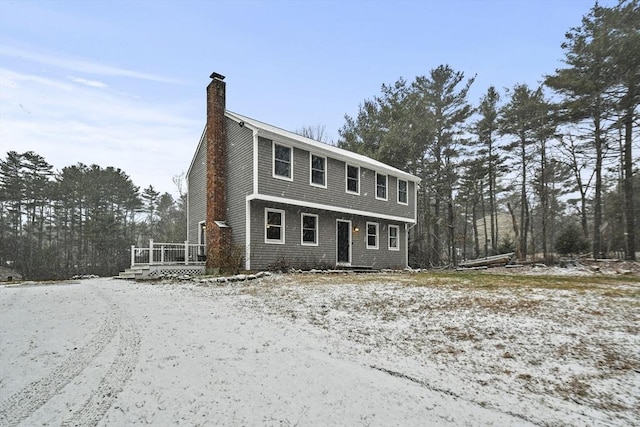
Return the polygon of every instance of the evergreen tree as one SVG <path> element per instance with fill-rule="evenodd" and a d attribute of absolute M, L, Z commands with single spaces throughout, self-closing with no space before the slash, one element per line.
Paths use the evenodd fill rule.
<path fill-rule="evenodd" d="M 477 111 L 481 117 L 473 124 L 472 131 L 475 135 L 477 139 L 477 154 L 479 161 L 479 167 L 484 167 L 486 171 L 488 192 L 487 196 L 489 207 L 489 217 L 490 237 L 486 238 L 487 226 L 484 227 L 485 239 L 485 246 L 487 246 L 487 241 L 491 242 L 491 250 L 494 255 L 497 251 L 499 230 L 498 227 L 498 211 L 497 194 L 499 190 L 498 185 L 498 179 L 505 171 L 503 158 L 500 154 L 500 148 L 496 138 L 498 131 L 498 118 L 499 114 L 498 103 L 500 100 L 500 95 L 492 85 L 480 100 L 480 104 Z M 485 254 L 488 254 L 488 249 L 485 247 Z"/>
<path fill-rule="evenodd" d="M 524 84 L 517 84 L 510 93 L 509 102 L 501 108 L 499 123 L 501 135 L 513 136 L 513 141 L 504 147 L 508 154 L 517 161 L 520 181 L 519 222 L 513 221 L 513 225 L 516 236 L 516 256 L 521 260 L 526 260 L 529 229 L 531 219 L 530 210 L 528 170 L 533 156 L 533 148 L 539 137 L 537 133 L 541 124 L 540 115 L 544 108 L 544 101 L 541 89 L 534 91 Z"/>
<path fill-rule="evenodd" d="M 595 258 L 603 256 L 602 233 L 602 211 L 603 169 L 607 144 L 606 135 L 607 121 L 612 118 L 613 103 L 607 93 L 616 78 L 609 54 L 610 46 L 606 37 L 607 29 L 604 21 L 605 9 L 596 4 L 582 20 L 581 26 L 573 28 L 567 33 L 562 47 L 565 53 L 566 68 L 557 69 L 553 75 L 547 76 L 545 83 L 563 97 L 558 117 L 562 122 L 587 124 L 591 130 L 584 136 L 593 144 L 595 160 L 594 170 L 595 174 L 593 208 L 593 253 Z"/>

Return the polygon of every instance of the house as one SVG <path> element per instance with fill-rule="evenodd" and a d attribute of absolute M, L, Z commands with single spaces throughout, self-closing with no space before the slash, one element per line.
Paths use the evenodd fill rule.
<path fill-rule="evenodd" d="M 280 264 L 301 268 L 336 267 L 405 268 L 408 263 L 408 233 L 416 221 L 417 177 L 365 156 L 322 143 L 233 112 L 226 110 L 226 84 L 222 75 L 213 72 L 207 91 L 207 116 L 206 125 L 187 174 L 187 237 L 190 244 L 206 246 L 207 270 L 228 265 L 230 253 L 240 253 L 245 270 L 265 269 Z"/>

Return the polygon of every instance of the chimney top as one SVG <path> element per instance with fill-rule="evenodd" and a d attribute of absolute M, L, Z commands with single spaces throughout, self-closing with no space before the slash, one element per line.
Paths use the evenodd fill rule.
<path fill-rule="evenodd" d="M 212 79 L 215 79 L 224 80 L 225 78 L 226 77 L 218 73 L 214 72 L 210 75 L 211 80 Z"/>

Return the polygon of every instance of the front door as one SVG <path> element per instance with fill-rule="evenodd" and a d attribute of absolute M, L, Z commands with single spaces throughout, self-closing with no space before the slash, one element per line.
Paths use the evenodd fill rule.
<path fill-rule="evenodd" d="M 337 220 L 337 265 L 350 265 L 351 261 L 351 221 L 343 220 Z"/>

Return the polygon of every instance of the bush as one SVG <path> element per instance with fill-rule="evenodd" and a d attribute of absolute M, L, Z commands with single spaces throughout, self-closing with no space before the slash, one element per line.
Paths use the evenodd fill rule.
<path fill-rule="evenodd" d="M 568 224 L 559 234 L 556 240 L 555 247 L 558 253 L 562 255 L 575 255 L 586 252 L 589 248 L 589 244 L 585 238 L 584 238 L 580 229 L 576 224 Z"/>
<path fill-rule="evenodd" d="M 508 237 L 504 237 L 500 243 L 499 244 L 497 250 L 499 254 L 503 254 L 513 252 L 515 252 L 516 245 L 514 240 L 512 238 Z"/>
<path fill-rule="evenodd" d="M 220 263 L 224 266 L 220 271 L 221 273 L 228 274 L 237 274 L 244 269 L 244 262 L 245 246 L 241 245 L 232 245 L 229 251 L 227 251 L 223 254 L 223 258 Z"/>

